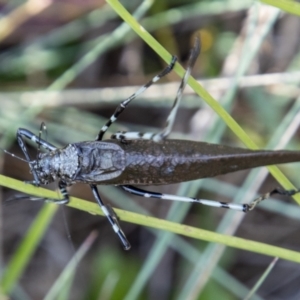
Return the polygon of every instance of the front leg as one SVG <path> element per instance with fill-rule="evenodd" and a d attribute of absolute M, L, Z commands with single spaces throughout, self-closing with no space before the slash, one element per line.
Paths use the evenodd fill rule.
<path fill-rule="evenodd" d="M 66 205 L 69 203 L 70 199 L 69 195 L 66 189 L 67 186 L 65 182 L 60 180 L 58 184 L 60 192 L 63 197 L 62 199 L 41 198 L 39 197 L 29 197 L 29 200 L 34 201 L 39 201 L 41 200 L 49 203 L 53 203 L 61 205 Z M 35 183 L 34 181 L 30 182 L 31 181 L 25 183 L 29 183 L 35 185 Z M 27 196 L 25 197 L 18 197 L 19 199 L 22 198 L 28 198 Z"/>
<path fill-rule="evenodd" d="M 36 186 L 40 186 L 40 180 L 36 171 L 33 167 L 26 145 L 23 138 L 27 138 L 31 140 L 40 146 L 41 146 L 48 150 L 52 151 L 57 149 L 56 147 L 44 140 L 34 134 L 28 130 L 27 129 L 19 128 L 17 131 L 17 140 L 20 147 L 29 165 L 31 171 L 35 180 L 34 181 L 30 182 Z"/>
<path fill-rule="evenodd" d="M 22 138 L 23 140 L 23 137 L 28 139 L 31 140 L 37 144 L 50 151 L 53 151 L 57 149 L 57 147 L 56 147 L 50 143 L 36 135 L 30 131 L 26 129 L 22 128 L 19 128 L 17 131 L 17 139 Z M 21 147 L 23 152 L 24 152 L 23 148 Z M 24 151 L 27 152 L 27 149 Z"/>
<path fill-rule="evenodd" d="M 59 183 L 58 183 L 61 194 L 63 197 L 63 199 L 58 199 L 60 200 L 55 199 L 51 199 L 45 200 L 48 202 L 54 202 L 52 203 L 67 205 L 69 203 L 70 199 L 68 192 L 66 188 L 67 186 L 65 182 L 63 181 L 59 181 Z"/>

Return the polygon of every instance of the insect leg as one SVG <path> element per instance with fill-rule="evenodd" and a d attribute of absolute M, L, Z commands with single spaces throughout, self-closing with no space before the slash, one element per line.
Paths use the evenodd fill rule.
<path fill-rule="evenodd" d="M 20 199 L 26 199 L 26 198 L 32 201 L 38 201 L 42 200 L 43 201 L 57 204 L 61 205 L 65 205 L 69 203 L 70 199 L 69 200 L 69 195 L 66 189 L 66 185 L 67 186 L 65 182 L 61 180 L 58 184 L 60 192 L 63 197 L 62 199 L 56 199 L 37 197 L 29 196 L 19 196 L 15 198 Z"/>
<path fill-rule="evenodd" d="M 172 129 L 176 116 L 180 102 L 182 98 L 183 92 L 186 86 L 192 70 L 198 57 L 200 53 L 200 48 L 201 46 L 199 37 L 196 37 L 194 46 L 191 50 L 188 63 L 188 66 L 183 78 L 178 89 L 177 94 L 175 99 L 171 110 L 166 122 L 164 129 L 160 132 L 154 135 L 152 139 L 157 142 L 158 142 L 166 138 L 170 133 Z"/>
<path fill-rule="evenodd" d="M 38 138 L 39 142 L 41 139 L 41 137 L 43 130 L 46 134 L 46 141 L 47 139 L 47 130 L 46 126 L 44 122 L 42 122 L 40 126 L 40 128 Z M 38 142 L 38 147 L 37 151 L 38 155 L 40 152 L 40 148 L 41 144 L 39 143 Z"/>
<path fill-rule="evenodd" d="M 53 145 L 34 134 L 28 130 L 23 128 L 19 128 L 17 131 L 17 136 L 18 142 L 20 137 L 21 139 L 24 137 L 25 137 L 31 140 L 37 144 L 41 146 L 50 151 L 52 151 L 58 149 Z"/>
<path fill-rule="evenodd" d="M 58 204 L 64 204 L 64 205 L 68 204 L 70 200 L 69 199 L 69 195 L 66 189 L 66 185 L 67 186 L 65 182 L 61 180 L 59 183 L 58 183 L 61 194 L 63 197 L 63 199 L 58 199 L 60 200 L 54 199 L 46 199 L 47 202 L 52 202 Z"/>
<path fill-rule="evenodd" d="M 17 139 L 18 143 L 28 162 L 35 181 L 31 182 L 31 183 L 39 187 L 40 183 L 36 170 L 35 171 L 33 167 L 32 166 L 31 160 L 26 146 L 24 142 L 23 137 L 25 137 L 33 141 L 39 145 L 41 145 L 45 148 L 49 150 L 54 150 L 57 148 L 55 147 L 49 143 L 41 139 L 28 130 L 21 128 L 20 127 L 17 131 Z"/>
<path fill-rule="evenodd" d="M 149 198 L 154 198 L 158 199 L 167 200 L 179 201 L 197 203 L 208 206 L 224 208 L 240 211 L 246 212 L 253 209 L 260 201 L 256 203 L 255 203 L 252 208 L 252 203 L 248 205 L 249 204 L 238 204 L 222 202 L 210 200 L 192 198 L 188 197 L 159 193 L 147 191 L 132 186 L 126 185 L 122 185 L 121 188 L 130 193 L 135 195 L 144 197 Z"/>
<path fill-rule="evenodd" d="M 91 184 L 90 186 L 92 190 L 94 196 L 100 207 L 112 226 L 113 229 L 118 236 L 125 250 L 130 250 L 131 246 L 120 226 L 118 222 L 118 219 L 116 214 L 111 207 L 105 205 L 99 195 L 98 190 L 96 186 Z"/>
<path fill-rule="evenodd" d="M 164 128 L 161 132 L 157 133 L 152 133 L 130 132 L 117 132 L 110 137 L 113 139 L 121 140 L 142 139 L 153 140 L 158 142 L 166 138 L 171 132 L 182 96 L 184 90 L 194 65 L 200 52 L 200 40 L 197 36 L 194 46 L 191 51 L 188 63 L 188 66 L 177 92 L 177 94 L 173 104 L 172 108 L 168 117 Z"/>
<path fill-rule="evenodd" d="M 115 122 L 120 114 L 121 114 L 128 104 L 139 95 L 141 94 L 154 83 L 156 82 L 169 73 L 170 73 L 174 66 L 177 59 L 175 56 L 173 56 L 170 64 L 160 73 L 154 77 L 147 83 L 143 86 L 136 92 L 130 96 L 130 97 L 120 103 L 120 104 L 117 108 L 114 113 L 110 118 L 108 122 L 102 127 L 96 138 L 96 142 L 102 140 L 104 134 L 113 122 Z"/>
<path fill-rule="evenodd" d="M 155 133 L 148 132 L 148 133 L 135 132 L 131 132 L 119 131 L 114 134 L 111 135 L 111 138 L 114 139 L 121 140 L 121 141 L 137 139 L 144 139 L 149 140 L 153 139 L 153 137 L 157 134 Z"/>
<path fill-rule="evenodd" d="M 292 190 L 286 190 L 278 188 L 276 188 L 270 192 L 264 194 L 254 200 L 253 201 L 253 202 L 248 205 L 248 211 L 253 210 L 257 204 L 258 204 L 262 201 L 271 197 L 272 195 L 277 194 L 281 195 L 292 196 L 300 192 L 300 189 Z"/>

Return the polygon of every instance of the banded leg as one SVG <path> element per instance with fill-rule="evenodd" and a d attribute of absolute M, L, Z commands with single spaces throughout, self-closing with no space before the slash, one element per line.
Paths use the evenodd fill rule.
<path fill-rule="evenodd" d="M 186 86 L 192 70 L 198 57 L 200 53 L 200 48 L 201 46 L 199 37 L 196 37 L 194 46 L 191 51 L 188 63 L 188 66 L 183 78 L 178 89 L 177 94 L 175 99 L 171 110 L 166 122 L 164 129 L 160 132 L 155 135 L 154 135 L 152 139 L 156 142 L 158 142 L 166 138 L 170 133 L 172 129 L 176 116 L 180 102 L 182 98 L 183 92 Z"/>
<path fill-rule="evenodd" d="M 38 138 L 39 142 L 41 140 L 42 132 L 44 131 L 46 135 L 46 139 L 45 139 L 47 142 L 47 130 L 46 126 L 44 122 L 42 122 L 40 126 L 40 128 Z M 40 151 L 40 147 L 41 145 L 42 144 L 38 143 L 38 147 L 37 152 L 39 156 Z"/>
<path fill-rule="evenodd" d="M 157 134 L 158 133 L 147 132 L 149 133 L 135 132 L 131 132 L 119 131 L 114 134 L 111 135 L 111 139 L 116 139 L 122 141 L 139 139 L 152 140 Z"/>
<path fill-rule="evenodd" d="M 50 143 L 36 135 L 30 131 L 28 130 L 23 128 L 19 128 L 17 131 L 17 139 L 22 138 L 24 137 L 29 139 L 36 143 L 36 144 L 41 146 L 47 150 L 52 151 L 57 149 L 57 147 L 56 147 Z"/>
<path fill-rule="evenodd" d="M 104 205 L 104 204 L 98 192 L 98 190 L 96 186 L 91 184 L 90 186 L 92 190 L 94 196 L 100 207 L 112 226 L 113 229 L 118 236 L 125 250 L 130 250 L 131 246 L 120 226 L 118 222 L 118 219 L 116 214 L 112 208 L 108 206 Z"/>
<path fill-rule="evenodd" d="M 249 204 L 239 204 L 222 202 L 210 200 L 192 198 L 188 197 L 159 193 L 147 191 L 132 186 L 126 185 L 125 185 L 119 187 L 130 193 L 139 196 L 149 198 L 154 198 L 158 199 L 167 200 L 179 201 L 196 203 L 208 206 L 224 208 L 231 209 L 239 211 L 247 212 L 254 209 L 257 204 L 264 200 L 268 198 L 273 194 L 289 195 L 293 195 L 299 192 L 300 190 L 295 190 L 289 191 L 278 189 L 276 189 L 269 193 L 263 195 L 255 200 Z"/>
<path fill-rule="evenodd" d="M 141 94 L 148 88 L 153 84 L 169 73 L 170 73 L 174 66 L 176 62 L 177 58 L 173 56 L 170 64 L 160 73 L 154 77 L 147 83 L 143 86 L 135 93 L 125 100 L 121 102 L 119 106 L 117 108 L 114 113 L 110 118 L 108 122 L 102 127 L 96 138 L 96 142 L 102 140 L 103 136 L 112 123 L 116 121 L 118 117 L 124 110 L 131 101 Z"/>
<path fill-rule="evenodd" d="M 67 186 L 65 182 L 61 180 L 58 184 L 60 191 L 60 192 L 63 197 L 63 199 L 58 199 L 60 200 L 54 199 L 48 199 L 45 201 L 49 202 L 53 202 L 57 204 L 60 204 L 65 205 L 69 203 L 70 199 L 69 200 L 69 195 L 66 189 L 66 185 Z"/>
<path fill-rule="evenodd" d="M 31 160 L 26 146 L 24 142 L 23 137 L 27 138 L 33 141 L 37 144 L 42 146 L 46 149 L 52 151 L 56 149 L 56 147 L 27 130 L 28 129 L 19 128 L 17 131 L 17 140 L 20 147 L 25 156 L 26 159 L 29 165 L 35 181 L 31 182 L 31 183 L 39 187 L 40 183 L 36 170 L 35 171 L 33 167 L 32 166 Z"/>
<path fill-rule="evenodd" d="M 158 142 L 166 138 L 170 133 L 172 129 L 180 103 L 183 93 L 192 70 L 199 55 L 200 51 L 200 40 L 197 36 L 194 46 L 190 53 L 187 70 L 186 71 L 178 89 L 177 94 L 163 130 L 158 133 L 151 133 L 129 132 L 118 132 L 112 135 L 111 138 L 120 140 L 141 139 L 149 139 Z"/>
<path fill-rule="evenodd" d="M 31 197 L 25 196 L 18 197 L 18 199 L 25 198 L 29 198 L 29 200 L 34 201 L 38 201 L 42 200 L 46 202 L 53 203 L 61 205 L 65 205 L 69 203 L 70 199 L 69 200 L 69 195 L 66 189 L 66 185 L 67 186 L 65 182 L 61 180 L 58 184 L 60 192 L 63 197 L 62 199 L 58 199 L 44 198 L 29 196 Z"/>

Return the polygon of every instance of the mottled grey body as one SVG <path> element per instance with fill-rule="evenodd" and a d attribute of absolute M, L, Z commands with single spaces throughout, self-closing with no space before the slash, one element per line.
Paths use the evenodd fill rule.
<path fill-rule="evenodd" d="M 166 140 L 158 143 L 150 140 L 135 140 L 123 142 L 115 140 L 108 140 L 104 141 L 93 141 L 70 144 L 65 148 L 42 154 L 36 166 L 41 182 L 46 183 L 53 181 L 57 177 L 62 179 L 68 184 L 82 182 L 91 184 L 138 185 L 156 185 L 169 184 L 209 177 L 241 170 L 262 166 L 300 161 L 300 151 L 284 151 L 252 150 L 207 143 L 182 140 Z"/>

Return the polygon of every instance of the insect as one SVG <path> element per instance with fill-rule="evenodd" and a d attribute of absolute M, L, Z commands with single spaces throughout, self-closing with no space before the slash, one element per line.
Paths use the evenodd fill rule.
<path fill-rule="evenodd" d="M 31 184 L 38 186 L 58 180 L 58 185 L 63 198 L 60 200 L 42 199 L 60 204 L 66 204 L 70 201 L 66 187 L 79 182 L 89 184 L 95 198 L 111 225 L 126 250 L 130 249 L 130 244 L 120 226 L 116 214 L 113 209 L 102 201 L 97 188 L 98 184 L 115 185 L 132 194 L 148 198 L 156 198 L 166 200 L 175 200 L 198 203 L 211 206 L 238 210 L 246 212 L 253 209 L 259 202 L 267 198 L 272 194 L 293 195 L 300 190 L 288 190 L 275 189 L 271 192 L 263 195 L 249 204 L 234 204 L 179 196 L 146 191 L 132 185 L 163 185 L 209 177 L 254 167 L 300 161 L 300 152 L 294 151 L 286 151 L 250 150 L 200 142 L 181 140 L 166 140 L 172 128 L 182 95 L 193 67 L 200 52 L 200 39 L 196 38 L 195 44 L 191 51 L 186 72 L 181 82 L 173 105 L 163 130 L 157 133 L 121 132 L 112 135 L 110 140 L 102 141 L 103 136 L 112 123 L 116 121 L 119 116 L 131 101 L 172 70 L 176 62 L 176 57 L 173 56 L 171 63 L 160 73 L 127 99 L 122 101 L 108 121 L 100 130 L 95 141 L 89 141 L 70 144 L 60 149 L 26 129 L 19 128 L 17 132 L 17 139 L 28 163 L 34 179 Z M 31 160 L 25 143 L 24 138 L 30 139 L 40 147 L 44 148 L 48 152 L 38 154 L 37 159 Z"/>

